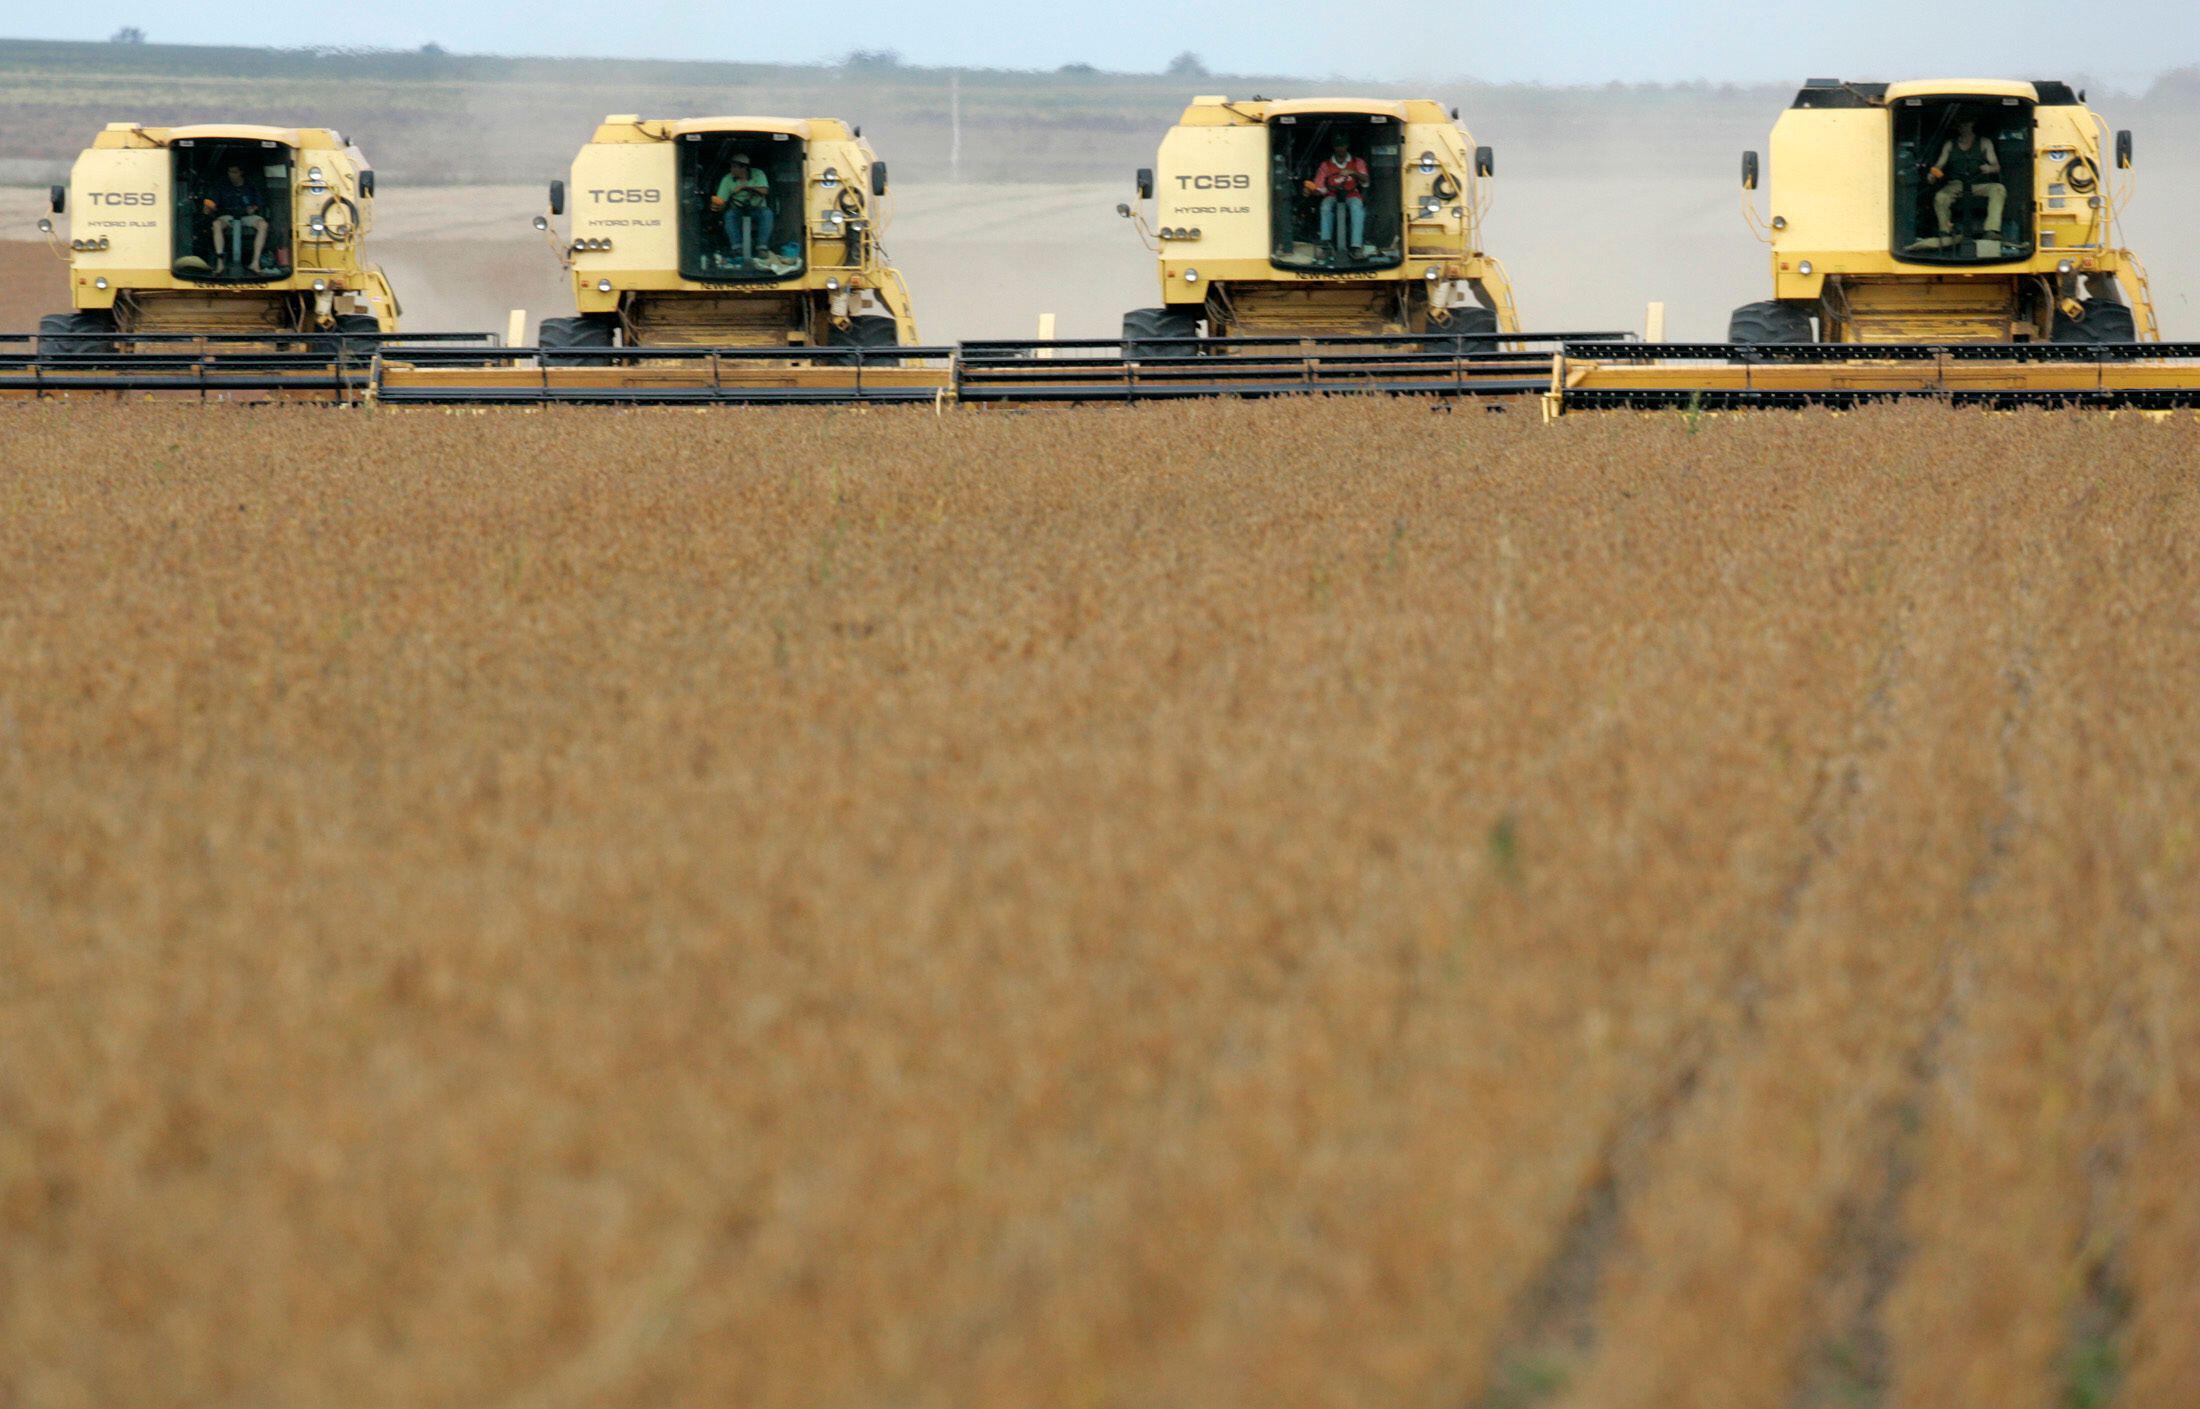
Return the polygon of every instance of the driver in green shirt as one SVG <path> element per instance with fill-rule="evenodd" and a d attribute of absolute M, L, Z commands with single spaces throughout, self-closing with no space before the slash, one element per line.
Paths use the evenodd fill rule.
<path fill-rule="evenodd" d="M 729 251 L 737 253 L 743 249 L 742 227 L 745 222 L 750 228 L 752 240 L 748 247 L 751 259 L 763 256 L 770 248 L 775 219 L 770 206 L 770 182 L 763 172 L 752 167 L 746 153 L 736 152 L 730 156 L 728 173 L 719 182 L 710 204 L 713 211 L 722 213 Z"/>

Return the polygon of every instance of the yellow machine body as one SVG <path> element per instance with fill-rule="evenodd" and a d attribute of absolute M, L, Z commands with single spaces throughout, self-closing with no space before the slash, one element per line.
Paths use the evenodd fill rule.
<path fill-rule="evenodd" d="M 1818 341 L 1854 343 L 2062 341 L 2092 302 L 2123 306 L 2135 337 L 2155 341 L 2160 334 L 2142 266 L 2117 240 L 2117 218 L 2130 184 L 2117 178 L 2131 163 L 2129 133 L 2117 135 L 2112 153 L 2105 124 L 2067 84 L 1957 78 L 1875 85 L 1815 79 L 1778 121 L 1771 136 L 1768 213 L 1749 212 L 1770 243 L 1775 300 L 1816 320 Z M 2002 226 L 1964 240 L 1941 232 L 1933 205 L 1936 163 L 1965 117 L 1995 144 L 2006 205 Z M 1744 158 L 1744 186 L 1754 190 L 1759 173 L 1754 153 Z M 1974 226 L 1984 198 L 1968 200 Z"/>
<path fill-rule="evenodd" d="M 120 332 L 239 333 L 329 330 L 370 317 L 381 333 L 398 330 L 400 306 L 381 270 L 361 257 L 373 217 L 373 169 L 359 149 L 332 129 L 221 125 L 157 128 L 117 122 L 106 127 L 76 161 L 56 212 L 66 214 L 72 304 L 79 314 L 110 317 Z M 268 204 L 267 252 L 283 256 L 276 272 L 255 269 L 247 279 L 215 279 L 206 249 L 212 218 L 203 208 L 194 164 L 201 159 L 238 160 Z"/>
<path fill-rule="evenodd" d="M 1156 208 L 1148 232 L 1157 248 L 1164 308 L 1199 316 L 1212 336 L 1408 334 L 1465 325 L 1458 312 L 1479 307 L 1496 331 L 1520 331 L 1511 285 L 1500 263 L 1484 251 L 1481 236 L 1494 161 L 1437 101 L 1336 98 L 1234 101 L 1218 95 L 1196 97 L 1162 142 L 1155 171 L 1140 174 L 1141 198 L 1151 195 Z M 1365 198 L 1373 258 L 1326 268 L 1316 215 L 1320 200 L 1303 187 L 1326 148 L 1325 131 L 1349 134 L 1353 155 L 1370 165 L 1374 181 Z"/>
<path fill-rule="evenodd" d="M 907 286 L 886 255 L 882 237 L 891 217 L 883 163 L 861 134 L 838 120 L 742 116 L 663 121 L 625 115 L 606 118 L 571 166 L 570 235 L 558 249 L 572 276 L 576 309 L 583 319 L 613 323 L 628 346 L 815 346 L 840 342 L 865 319 L 892 319 L 892 343 L 914 346 L 919 338 Z M 709 207 L 723 164 L 711 156 L 740 150 L 771 175 L 772 249 L 742 263 L 715 243 L 723 213 Z M 565 193 L 553 189 L 553 216 Z"/>

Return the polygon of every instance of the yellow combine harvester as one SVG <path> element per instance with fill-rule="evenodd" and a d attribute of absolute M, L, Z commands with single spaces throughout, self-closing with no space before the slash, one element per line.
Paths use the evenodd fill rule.
<path fill-rule="evenodd" d="M 887 168 L 859 132 L 836 120 L 732 117 L 670 121 L 627 115 L 607 117 L 572 165 L 570 236 L 558 249 L 573 278 L 578 317 L 544 319 L 539 340 L 544 350 L 631 347 L 890 347 L 918 342 L 908 288 L 880 242 L 889 216 Z M 568 193 L 564 182 L 550 184 L 550 216 L 564 215 Z M 536 217 L 537 229 L 551 230 L 549 217 Z"/>
<path fill-rule="evenodd" d="M 2116 220 L 2129 189 L 2118 190 L 2112 173 L 2132 166 L 2131 133 L 2118 133 L 2108 160 L 2106 126 L 2067 83 L 1953 80 L 1874 84 L 1813 79 L 1777 123 L 1772 136 L 1770 220 L 1747 208 L 1771 244 L 1776 298 L 1735 311 L 1728 341 L 1741 344 L 1958 342 L 2098 345 L 2160 338 L 2142 267 L 2117 241 Z M 1761 174 L 1757 153 L 1747 153 L 1743 165 L 1744 189 L 1756 190 Z"/>
<path fill-rule="evenodd" d="M 1500 264 L 1482 250 L 1481 229 L 1494 160 L 1438 102 L 1330 98 L 1283 101 L 1196 97 L 1161 144 L 1158 168 L 1136 175 L 1141 207 L 1119 206 L 1159 253 L 1163 306 L 1129 312 L 1122 323 L 1125 339 L 1214 337 L 1518 332 L 1510 284 Z M 1158 202 L 1151 225 L 1142 210 L 1149 198 Z"/>
<path fill-rule="evenodd" d="M 74 164 L 69 185 L 51 190 L 52 210 L 69 218 L 69 242 L 63 250 L 50 218 L 39 226 L 69 265 L 73 312 L 42 318 L 39 344 L 45 353 L 89 354 L 113 351 L 133 334 L 232 335 L 395 332 L 400 307 L 380 269 L 361 260 L 361 244 L 372 223 L 374 171 L 358 148 L 332 129 L 220 125 L 161 128 L 121 123 L 108 125 Z"/>

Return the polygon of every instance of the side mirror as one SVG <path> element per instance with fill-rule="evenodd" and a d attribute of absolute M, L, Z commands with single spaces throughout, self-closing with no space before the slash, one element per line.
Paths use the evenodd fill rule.
<path fill-rule="evenodd" d="M 538 214 L 533 219 L 533 228 L 540 232 L 547 232 L 550 228 L 550 222 L 547 216 Z"/>
<path fill-rule="evenodd" d="M 1494 149 L 1489 146 L 1479 146 L 1475 153 L 1475 170 L 1478 177 L 1490 177 L 1495 175 Z"/>
<path fill-rule="evenodd" d="M 1118 203 L 1116 210 L 1117 216 L 1128 219 L 1132 214 L 1132 209 L 1128 203 Z"/>
<path fill-rule="evenodd" d="M 2121 130 L 2116 134 L 2115 163 L 2119 170 L 2130 170 L 2134 163 L 2134 152 L 2133 133 L 2129 130 Z"/>
<path fill-rule="evenodd" d="M 372 168 L 360 171 L 358 179 L 359 190 L 362 196 L 369 197 L 374 196 L 376 189 L 376 175 Z"/>
<path fill-rule="evenodd" d="M 54 231 L 54 223 L 49 217 L 41 217 L 37 223 L 37 228 L 42 235 L 51 235 Z"/>
<path fill-rule="evenodd" d="M 50 186 L 50 208 L 53 213 L 58 214 L 65 212 L 67 196 L 67 188 L 63 185 L 56 185 Z"/>
<path fill-rule="evenodd" d="M 870 187 L 873 197 L 884 197 L 888 192 L 888 167 L 884 161 L 877 161 L 872 164 L 870 175 Z"/>
<path fill-rule="evenodd" d="M 1742 185 L 1744 190 L 1755 191 L 1760 187 L 1760 158 L 1758 153 L 1754 151 L 1744 152 L 1742 163 Z"/>
<path fill-rule="evenodd" d="M 551 215 L 564 215 L 566 200 L 566 191 L 565 182 L 561 180 L 553 180 L 549 186 L 549 207 Z"/>
<path fill-rule="evenodd" d="M 1148 168 L 1141 168 L 1136 171 L 1135 187 L 1138 198 L 1144 200 L 1152 198 L 1154 191 L 1154 172 Z"/>

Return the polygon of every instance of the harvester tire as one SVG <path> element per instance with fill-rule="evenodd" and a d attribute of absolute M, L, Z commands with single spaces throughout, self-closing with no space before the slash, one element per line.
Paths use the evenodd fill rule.
<path fill-rule="evenodd" d="M 315 341 L 315 351 L 335 361 L 340 358 L 350 365 L 366 366 L 372 361 L 375 350 L 374 344 L 354 340 L 364 335 L 375 335 L 382 331 L 378 319 L 369 314 L 349 313 L 336 315 L 330 332 Z"/>
<path fill-rule="evenodd" d="M 2094 299 L 2083 302 L 2084 316 L 2079 319 L 2058 319 L 2052 331 L 2051 342 L 2060 345 L 2093 346 L 2135 343 L 2138 339 L 2135 317 L 2130 307 L 2101 299 Z"/>
<path fill-rule="evenodd" d="M 101 355 L 114 353 L 116 349 L 113 336 L 116 330 L 112 315 L 101 311 L 82 311 L 66 314 L 46 315 L 40 319 L 38 351 L 40 357 Z"/>
<path fill-rule="evenodd" d="M 1808 305 L 1786 301 L 1766 301 L 1743 306 L 1735 310 L 1730 320 L 1728 340 L 1731 344 L 1750 346 L 1772 346 L 1811 344 L 1817 341 Z"/>
<path fill-rule="evenodd" d="M 1126 357 L 1134 359 L 1196 355 L 1197 349 L 1173 346 L 1144 340 L 1195 338 L 1199 335 L 1199 314 L 1193 310 L 1181 308 L 1150 308 L 1130 311 L 1123 316 L 1122 329 Z"/>
<path fill-rule="evenodd" d="M 1477 306 L 1450 309 L 1450 321 L 1440 329 L 1446 334 L 1469 336 L 1494 336 L 1500 332 L 1498 316 L 1495 311 Z M 1499 350 L 1495 341 L 1482 341 L 1465 345 L 1466 351 L 1483 352 Z"/>
<path fill-rule="evenodd" d="M 828 346 L 873 349 L 893 348 L 899 346 L 899 331 L 895 318 L 874 314 L 851 317 L 847 328 L 832 328 L 828 335 Z M 901 359 L 888 357 L 867 357 L 863 359 L 864 366 L 899 366 Z"/>
<path fill-rule="evenodd" d="M 543 365 L 607 365 L 613 360 L 606 354 L 612 348 L 614 329 L 609 319 L 581 316 L 543 319 L 539 329 L 537 341 Z"/>

